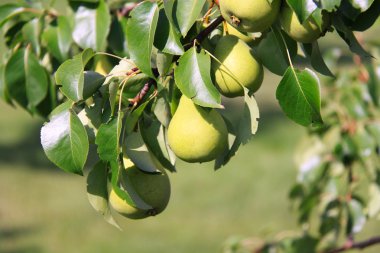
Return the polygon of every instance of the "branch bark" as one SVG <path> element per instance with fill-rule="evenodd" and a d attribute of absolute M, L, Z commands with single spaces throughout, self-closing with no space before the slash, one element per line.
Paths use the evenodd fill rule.
<path fill-rule="evenodd" d="M 327 251 L 326 253 L 337 253 L 346 251 L 354 249 L 359 249 L 361 250 L 370 246 L 372 246 L 376 244 L 380 244 L 380 236 L 376 236 L 369 239 L 362 241 L 354 243 L 353 242 L 349 242 L 344 245 L 341 247 Z"/>

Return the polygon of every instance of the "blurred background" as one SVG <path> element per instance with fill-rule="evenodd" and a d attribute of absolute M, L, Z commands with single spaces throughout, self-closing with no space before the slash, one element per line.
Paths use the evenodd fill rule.
<path fill-rule="evenodd" d="M 170 174 L 172 193 L 169 205 L 163 213 L 155 217 L 137 221 L 125 219 L 115 214 L 124 231 L 118 230 L 107 223 L 92 208 L 87 199 L 85 178 L 64 173 L 46 159 L 39 141 L 39 132 L 44 120 L 37 118 L 33 118 L 21 109 L 11 107 L 0 101 L 0 253 L 8 253 L 79 252 L 83 253 L 112 252 L 125 252 L 144 253 L 151 252 L 182 253 L 205 252 L 209 253 L 222 252 L 224 243 L 237 239 L 258 237 L 270 239 L 276 237 L 280 231 L 298 231 L 296 216 L 288 199 L 288 191 L 295 181 L 297 171 L 293 162 L 293 153 L 298 142 L 306 130 L 287 119 L 280 110 L 275 97 L 275 91 L 280 79 L 267 71 L 263 86 L 256 94 L 261 114 L 258 132 L 247 145 L 243 146 L 229 164 L 216 172 L 211 164 L 189 164 L 178 161 L 178 172 Z M 322 51 L 332 47 L 348 48 L 333 34 L 329 34 L 320 41 Z M 380 221 L 371 221 L 357 239 L 380 233 Z M 375 38 L 380 30 L 379 24 L 362 36 L 366 39 Z M 380 245 L 364 250 L 369 253 L 380 252 Z"/>

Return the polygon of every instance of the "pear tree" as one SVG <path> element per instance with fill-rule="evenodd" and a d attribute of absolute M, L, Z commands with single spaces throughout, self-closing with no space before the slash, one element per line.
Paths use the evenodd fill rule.
<path fill-rule="evenodd" d="M 43 117 L 46 121 L 41 130 L 41 145 L 48 159 L 62 170 L 86 177 L 89 203 L 112 225 L 118 226 L 113 217 L 117 212 L 127 218 L 138 219 L 154 216 L 164 211 L 169 202 L 171 188 L 168 174 L 175 172 L 177 159 L 190 163 L 212 162 L 215 170 L 222 168 L 236 155 L 240 147 L 251 140 L 259 127 L 259 108 L 254 97 L 262 85 L 265 74 L 269 72 L 282 77 L 275 94 L 279 104 L 285 115 L 294 122 L 308 128 L 312 140 L 301 150 L 300 167 L 319 157 L 319 170 L 300 170 L 302 181 L 292 188 L 290 198 L 299 202 L 300 223 L 304 229 L 302 236 L 289 238 L 273 243 L 269 242 L 253 252 L 341 252 L 347 249 L 367 247 L 380 242 L 378 236 L 363 242 L 355 242 L 353 236 L 360 232 L 366 220 L 380 216 L 380 187 L 378 162 L 380 129 L 379 124 L 379 93 L 380 81 L 379 66 L 373 57 L 379 49 L 364 46 L 357 34 L 373 27 L 380 13 L 380 0 L 358 1 L 326 0 L 322 1 L 300 0 L 150 0 L 139 1 L 119 0 L 78 0 L 56 1 L 37 0 L 33 1 L 8 1 L 0 6 L 0 96 L 7 104 L 19 106 L 33 115 Z M 359 68 L 357 73 L 347 77 L 330 67 L 340 60 L 335 56 L 322 54 L 317 41 L 328 33 L 336 33 L 349 48 Z M 359 164 L 368 169 L 370 185 L 366 198 L 356 197 L 354 164 Z M 337 193 L 325 203 L 321 203 L 326 189 L 334 183 L 338 174 L 348 176 L 347 192 L 341 195 Z M 312 212 L 319 207 L 324 211 L 320 218 L 320 232 L 315 236 L 307 229 Z M 321 84 L 325 82 L 335 86 L 336 97 L 321 93 Z M 319 150 L 322 142 L 333 135 L 334 149 Z M 336 238 L 345 236 L 351 247 L 339 248 Z M 366 84 L 365 88 L 355 85 L 342 88 L 340 83 L 349 82 Z M 337 102 L 344 108 L 336 112 L 332 109 Z M 332 173 L 328 173 L 330 168 L 338 168 Z"/>

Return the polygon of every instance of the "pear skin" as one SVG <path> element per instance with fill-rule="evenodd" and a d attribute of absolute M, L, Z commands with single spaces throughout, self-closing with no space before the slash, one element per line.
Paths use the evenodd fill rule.
<path fill-rule="evenodd" d="M 212 72 L 215 83 L 217 87 L 224 96 L 231 97 L 244 96 L 244 91 L 243 86 L 247 88 L 252 92 L 256 92 L 260 87 L 263 81 L 263 67 L 254 56 L 250 47 L 243 41 L 233 35 L 226 35 L 220 39 L 214 52 L 214 55 L 222 64 L 216 61 L 212 61 Z"/>
<path fill-rule="evenodd" d="M 177 111 L 175 113 L 169 125 L 168 132 L 168 141 L 171 148 L 175 155 L 181 159 L 190 163 L 211 161 L 215 159 L 227 148 L 228 142 L 228 134 L 226 125 L 222 117 L 215 109 L 205 108 L 194 104 L 192 100 L 183 95 L 180 100 Z"/>
<path fill-rule="evenodd" d="M 270 3 L 266 0 L 246 0 L 242 1 L 230 0 L 220 0 L 219 2 L 221 13 L 224 19 L 230 24 L 240 31 L 249 32 L 260 32 L 264 31 L 270 27 L 276 19 L 278 15 L 281 3 L 281 0 L 274 0 Z"/>
<path fill-rule="evenodd" d="M 165 172 L 155 173 L 150 173 L 144 172 L 136 167 L 132 162 L 129 162 L 124 159 L 124 163 L 126 167 L 126 175 L 131 183 L 136 192 L 143 201 L 155 209 L 148 211 L 139 209 L 130 205 L 116 194 L 114 190 L 111 190 L 109 197 L 110 204 L 115 211 L 128 218 L 133 219 L 140 219 L 161 213 L 166 207 L 169 201 L 171 191 L 169 178 Z"/>

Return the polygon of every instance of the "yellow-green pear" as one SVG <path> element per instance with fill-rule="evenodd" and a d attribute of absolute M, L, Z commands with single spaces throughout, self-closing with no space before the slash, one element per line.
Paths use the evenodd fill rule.
<path fill-rule="evenodd" d="M 109 196 L 109 202 L 113 209 L 124 216 L 133 219 L 140 219 L 161 213 L 166 207 L 169 201 L 171 191 L 169 178 L 165 172 L 155 173 L 150 173 L 144 172 L 136 167 L 129 159 L 124 159 L 124 164 L 126 168 L 126 178 L 127 176 L 133 188 L 142 200 L 147 204 L 154 208 L 151 210 L 145 210 L 139 209 L 130 205 L 124 200 L 116 194 L 116 192 L 112 189 Z"/>
<path fill-rule="evenodd" d="M 275 20 L 278 15 L 281 3 L 281 0 L 273 0 L 270 4 L 268 0 L 221 0 L 219 1 L 221 13 L 224 18 L 227 22 L 241 31 L 250 32 L 261 32 L 265 30 L 270 27 Z"/>
<path fill-rule="evenodd" d="M 227 30 L 228 34 L 233 35 L 244 41 L 244 42 L 248 44 L 253 42 L 253 37 L 250 36 L 250 35 L 243 32 L 241 32 L 231 25 L 227 23 Z"/>
<path fill-rule="evenodd" d="M 310 43 L 316 40 L 324 33 L 330 22 L 329 15 L 323 14 L 322 21 L 323 21 L 322 26 L 322 31 L 318 26 L 312 17 L 310 17 L 301 24 L 295 12 L 288 6 L 284 6 L 281 11 L 280 16 L 280 20 L 282 27 L 287 34 L 293 39 L 298 42 L 305 43 Z"/>
<path fill-rule="evenodd" d="M 95 67 L 94 71 L 100 73 L 100 74 L 105 76 L 109 74 L 113 67 L 111 63 L 109 61 L 106 55 L 99 55 L 95 57 Z"/>
<path fill-rule="evenodd" d="M 222 64 L 216 61 L 212 61 L 212 72 L 216 86 L 217 86 L 221 93 L 227 97 L 244 96 L 244 91 L 242 85 L 247 88 L 252 92 L 256 92 L 261 86 L 263 79 L 263 67 L 254 56 L 250 47 L 243 41 L 233 35 L 226 35 L 220 39 L 214 52 L 214 55 Z"/>
<path fill-rule="evenodd" d="M 220 114 L 215 109 L 205 108 L 194 104 L 192 100 L 183 95 L 180 100 L 178 107 L 169 125 L 168 132 L 168 141 L 171 148 L 175 155 L 181 159 L 188 162 L 205 162 L 213 160 L 219 156 L 227 147 L 228 143 L 228 134 L 226 125 Z"/>

